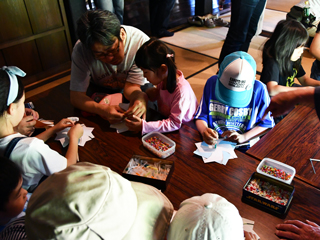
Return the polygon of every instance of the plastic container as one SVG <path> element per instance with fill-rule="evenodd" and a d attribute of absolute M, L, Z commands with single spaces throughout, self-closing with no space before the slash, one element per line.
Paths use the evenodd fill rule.
<path fill-rule="evenodd" d="M 175 146 L 176 146 L 175 142 L 170 139 L 162 134 L 157 132 L 151 132 L 142 137 L 142 142 L 144 147 L 145 147 L 150 151 L 157 156 L 161 158 L 166 158 L 175 152 Z M 167 145 L 166 150 L 160 150 L 156 149 L 156 147 L 149 143 L 147 141 L 154 137 L 159 141 Z"/>
<path fill-rule="evenodd" d="M 292 200 L 295 189 L 294 186 L 285 183 L 269 177 L 258 173 L 254 172 L 243 188 L 243 190 L 242 201 L 252 206 L 269 213 L 281 218 L 285 218 Z M 289 194 L 288 200 L 286 204 L 284 205 L 278 203 L 253 193 L 250 191 L 246 190 L 246 188 L 253 178 L 254 179 L 258 179 L 261 181 L 268 182 L 273 185 L 278 187 L 288 192 Z"/>
<path fill-rule="evenodd" d="M 151 185 L 163 191 L 164 191 L 169 183 L 169 181 L 172 175 L 174 168 L 174 161 L 167 160 L 156 158 L 144 157 L 146 156 L 133 155 L 133 156 L 128 163 L 126 167 L 122 173 L 122 176 L 131 181 L 135 181 L 140 182 Z M 153 166 L 157 165 L 159 169 L 160 168 L 169 168 L 169 172 L 166 177 L 166 178 L 162 180 L 154 178 L 153 179 L 150 175 L 144 176 L 131 173 L 130 169 L 134 168 L 136 166 L 134 162 L 133 164 L 131 163 L 138 160 L 138 161 L 142 160 L 144 163 L 144 167 L 148 167 L 149 164 L 153 169 Z M 131 166 L 134 165 L 133 167 Z"/>
<path fill-rule="evenodd" d="M 269 177 L 283 182 L 287 184 L 291 184 L 292 181 L 296 172 L 295 168 L 293 167 L 273 159 L 268 158 L 264 158 L 260 163 L 257 168 L 257 172 L 261 174 Z M 266 166 L 264 165 L 270 166 L 270 167 L 279 169 L 291 175 L 292 176 L 288 179 L 282 179 L 280 178 L 264 172 L 262 170 L 263 166 Z"/>

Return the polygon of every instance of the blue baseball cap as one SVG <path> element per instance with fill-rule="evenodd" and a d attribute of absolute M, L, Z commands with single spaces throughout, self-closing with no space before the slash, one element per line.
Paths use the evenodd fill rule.
<path fill-rule="evenodd" d="M 251 101 L 256 72 L 256 63 L 252 56 L 246 52 L 240 51 L 232 53 L 225 57 L 220 66 L 218 77 L 218 81 L 216 82 L 215 95 L 218 101 L 229 106 L 234 107 L 246 107 Z"/>

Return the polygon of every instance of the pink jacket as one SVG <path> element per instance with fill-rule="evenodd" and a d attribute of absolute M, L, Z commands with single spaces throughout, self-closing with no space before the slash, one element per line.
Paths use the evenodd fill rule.
<path fill-rule="evenodd" d="M 163 115 L 169 117 L 163 120 L 146 122 L 147 121 L 143 120 L 142 125 L 142 135 L 151 132 L 169 132 L 174 131 L 180 129 L 181 125 L 192 120 L 198 104 L 196 97 L 188 81 L 184 78 L 183 74 L 180 70 L 176 70 L 179 77 L 177 80 L 177 86 L 174 92 L 171 94 L 166 90 L 162 90 L 163 81 L 156 87 L 161 90 L 159 96 L 157 100 L 159 112 Z"/>

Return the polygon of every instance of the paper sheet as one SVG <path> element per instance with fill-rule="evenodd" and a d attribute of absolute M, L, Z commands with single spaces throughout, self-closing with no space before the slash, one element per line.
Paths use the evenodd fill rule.
<path fill-rule="evenodd" d="M 244 218 L 242 218 L 243 222 L 243 225 L 244 231 L 250 232 L 254 234 L 259 238 L 257 239 L 260 239 L 259 235 L 253 230 L 254 225 L 254 221 Z"/>
<path fill-rule="evenodd" d="M 126 126 L 124 121 L 121 122 L 113 124 L 110 125 L 110 128 L 115 128 L 118 134 L 119 133 L 125 132 L 129 130 L 127 126 Z M 129 103 L 120 103 L 119 105 L 121 109 L 125 110 L 124 111 L 128 110 L 129 106 Z"/>
<path fill-rule="evenodd" d="M 195 143 L 197 150 L 193 153 L 202 157 L 203 161 L 206 163 L 212 162 L 216 162 L 221 164 L 226 165 L 229 159 L 237 158 L 237 156 L 234 151 L 236 144 L 231 142 L 225 141 L 223 139 L 219 139 L 217 142 L 216 146 L 212 145 L 209 145 L 204 142 L 201 142 Z"/>
<path fill-rule="evenodd" d="M 83 129 L 83 135 L 79 140 L 78 146 L 84 146 L 87 141 L 89 141 L 94 138 L 94 134 L 93 136 L 92 132 L 94 128 L 90 127 L 86 127 L 83 123 L 82 125 Z M 60 141 L 63 147 L 66 147 L 69 143 L 69 136 L 67 135 L 69 130 L 70 130 L 70 127 L 64 129 L 59 132 L 57 132 L 57 135 L 55 139 L 56 140 Z"/>

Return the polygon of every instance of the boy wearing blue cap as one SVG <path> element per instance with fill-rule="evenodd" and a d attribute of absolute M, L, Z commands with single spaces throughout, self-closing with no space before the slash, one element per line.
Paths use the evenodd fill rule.
<path fill-rule="evenodd" d="M 219 136 L 226 138 L 227 141 L 231 141 L 240 144 L 248 141 L 261 133 L 267 129 L 274 127 L 274 121 L 269 112 L 263 120 L 263 115 L 270 102 L 270 98 L 267 91 L 266 87 L 262 82 L 255 80 L 256 68 L 255 60 L 247 52 L 237 51 L 226 56 L 220 66 L 219 74 L 213 76 L 207 80 L 199 107 L 195 115 L 196 125 L 198 130 L 201 134 L 205 142 L 210 145 L 215 144 Z"/>

